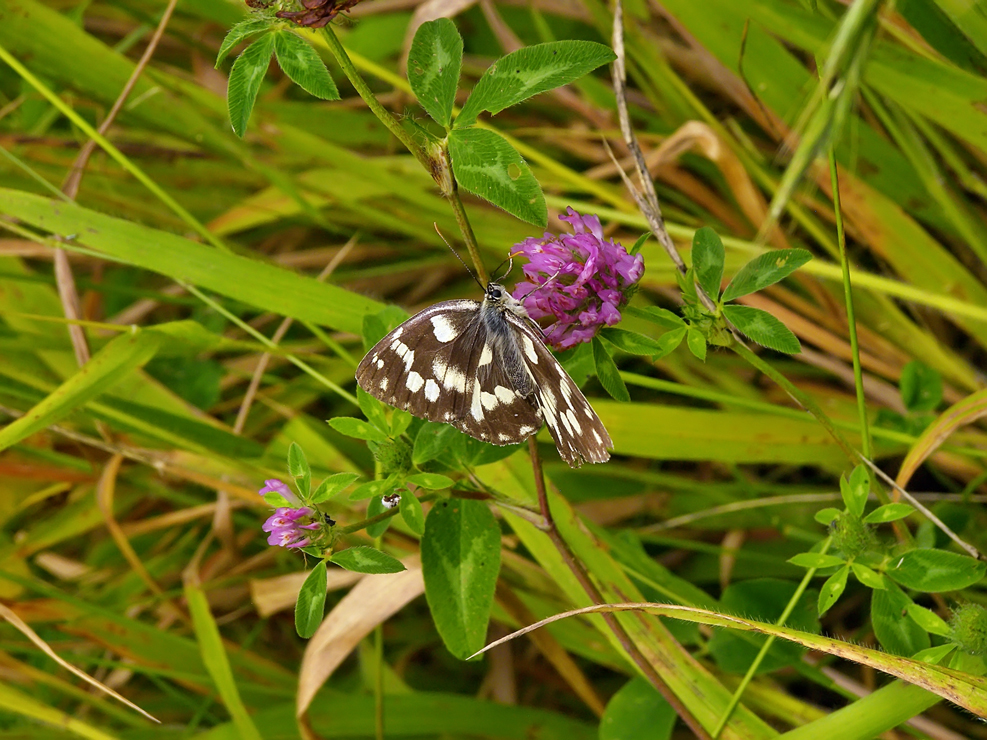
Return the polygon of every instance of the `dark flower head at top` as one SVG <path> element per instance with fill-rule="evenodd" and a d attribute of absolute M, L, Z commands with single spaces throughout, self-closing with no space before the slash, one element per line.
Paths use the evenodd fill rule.
<path fill-rule="evenodd" d="M 276 17 L 290 20 L 301 26 L 312 28 L 323 28 L 341 12 L 348 10 L 360 2 L 362 0 L 300 0 L 303 10 L 297 11 L 280 11 L 276 13 Z"/>
<path fill-rule="evenodd" d="M 613 326 L 621 320 L 620 309 L 625 306 L 630 296 L 629 289 L 640 280 L 644 271 L 642 254 L 631 255 L 619 244 L 604 238 L 600 220 L 594 215 L 581 215 L 569 206 L 560 219 L 569 223 L 575 233 L 555 236 L 546 232 L 543 238 L 530 237 L 514 247 L 513 254 L 526 256 L 529 261 L 523 268 L 526 281 L 516 284 L 513 296 L 522 302 L 532 319 L 551 317 L 556 320 L 545 330 L 546 342 L 557 349 L 567 349 L 591 340 L 602 326 Z"/>

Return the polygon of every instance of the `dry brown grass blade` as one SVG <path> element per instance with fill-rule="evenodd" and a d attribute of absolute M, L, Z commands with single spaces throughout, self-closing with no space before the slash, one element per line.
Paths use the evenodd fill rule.
<path fill-rule="evenodd" d="M 0 602 L 0 615 L 25 636 L 35 646 L 58 664 L 94 687 L 108 694 L 122 703 L 154 722 L 160 724 L 159 720 L 109 687 L 98 681 L 58 656 L 52 648 L 43 640 L 15 613 L 5 605 Z"/>
<path fill-rule="evenodd" d="M 407 570 L 399 573 L 365 576 L 337 605 L 327 616 L 307 645 L 299 672 L 299 684 L 296 699 L 296 716 L 303 716 L 319 689 L 362 639 L 376 627 L 425 591 L 419 555 L 415 555 L 403 560 Z"/>

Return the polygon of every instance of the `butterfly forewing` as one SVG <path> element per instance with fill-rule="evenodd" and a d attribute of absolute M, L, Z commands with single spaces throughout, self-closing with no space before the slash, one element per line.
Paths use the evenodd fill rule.
<path fill-rule="evenodd" d="M 612 448 L 612 441 L 602 422 L 576 384 L 546 346 L 539 335 L 526 320 L 511 314 L 506 314 L 507 320 L 517 331 L 517 336 L 526 361 L 526 366 L 534 379 L 537 404 L 562 457 L 571 467 L 577 467 L 584 462 L 601 463 L 610 459 L 608 449 Z"/>

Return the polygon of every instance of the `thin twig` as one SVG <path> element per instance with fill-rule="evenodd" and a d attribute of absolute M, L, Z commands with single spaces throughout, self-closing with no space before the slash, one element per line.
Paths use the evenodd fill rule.
<path fill-rule="evenodd" d="M 107 115 L 97 130 L 100 136 L 105 135 L 146 67 L 156 48 L 172 15 L 178 0 L 170 0 L 144 52 Z M 54 250 L 54 270 L 57 288 L 65 317 L 71 321 L 81 320 L 81 306 L 72 270 L 66 252 L 60 248 Z M 62 192 L 71 200 L 75 200 L 88 162 L 97 145 L 96 138 L 89 138 L 79 152 L 68 175 L 62 185 Z M 77 362 L 80 367 L 86 364 L 91 356 L 88 340 L 82 326 L 70 322 L 68 328 Z"/>
<path fill-rule="evenodd" d="M 556 527 L 549 506 L 545 480 L 535 438 L 529 437 L 529 449 L 540 510 L 545 523 L 544 529 L 564 561 L 594 605 L 604 605 L 606 601 L 579 560 L 574 555 Z M 601 616 L 624 650 L 646 678 L 666 700 L 700 740 L 711 740 L 711 737 L 644 656 L 614 614 L 604 611 Z"/>

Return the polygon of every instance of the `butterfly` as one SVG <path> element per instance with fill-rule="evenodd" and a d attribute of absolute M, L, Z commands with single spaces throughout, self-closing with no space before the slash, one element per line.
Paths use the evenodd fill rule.
<path fill-rule="evenodd" d="M 606 463 L 613 443 L 603 424 L 573 380 L 545 345 L 543 332 L 520 303 L 501 284 L 489 282 L 482 302 L 461 299 L 442 302 L 423 310 L 390 332 L 367 353 L 356 370 L 356 380 L 362 389 L 383 402 L 429 421 L 446 423 L 479 440 L 497 445 L 517 444 L 527 439 L 546 423 L 562 458 L 573 468 L 585 462 Z"/>

